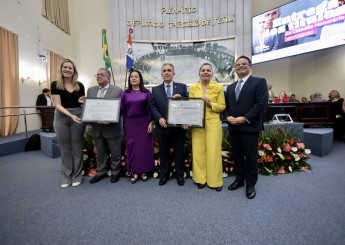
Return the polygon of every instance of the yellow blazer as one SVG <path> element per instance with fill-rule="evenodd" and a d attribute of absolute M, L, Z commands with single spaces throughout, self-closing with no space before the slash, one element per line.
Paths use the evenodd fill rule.
<path fill-rule="evenodd" d="M 224 93 L 223 89 L 223 85 L 212 81 L 211 80 L 208 87 L 207 87 L 205 96 L 209 98 L 212 106 L 212 108 L 210 108 L 206 106 L 206 109 L 205 120 L 212 119 L 219 119 L 220 117 L 220 113 L 224 111 L 226 106 L 225 101 Z M 202 98 L 203 96 L 202 84 L 198 82 L 198 84 L 191 85 L 189 89 L 189 97 L 192 98 Z"/>

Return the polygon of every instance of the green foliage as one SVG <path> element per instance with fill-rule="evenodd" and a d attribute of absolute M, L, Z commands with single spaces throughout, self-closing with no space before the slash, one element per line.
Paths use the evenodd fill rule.
<path fill-rule="evenodd" d="M 261 132 L 259 136 L 258 151 L 258 156 L 257 160 L 259 173 L 265 175 L 284 173 L 290 173 L 296 171 L 310 171 L 311 167 L 307 162 L 309 158 L 310 150 L 306 149 L 303 143 L 299 141 L 298 136 L 294 135 L 289 131 L 282 129 L 284 128 L 272 129 L 272 128 L 267 132 Z M 230 135 L 227 129 L 223 129 L 222 148 L 222 153 L 223 176 L 235 175 L 235 165 L 232 156 L 232 150 L 230 142 Z M 90 132 L 90 128 L 87 128 L 84 135 L 84 170 L 86 175 L 92 169 L 96 169 L 96 153 L 93 139 Z M 192 148 L 191 132 L 189 129 L 187 132 L 185 144 L 185 177 L 191 177 L 192 173 L 192 161 L 193 163 Z M 160 174 L 159 168 L 160 163 L 159 154 L 159 146 L 156 133 L 154 133 L 154 149 L 156 169 L 154 171 L 154 177 L 158 177 Z M 126 174 L 126 160 L 125 141 L 123 139 L 121 167 L 122 176 Z M 171 176 L 174 176 L 175 172 L 175 165 L 173 156 L 174 152 L 173 147 L 170 151 L 170 166 Z"/>

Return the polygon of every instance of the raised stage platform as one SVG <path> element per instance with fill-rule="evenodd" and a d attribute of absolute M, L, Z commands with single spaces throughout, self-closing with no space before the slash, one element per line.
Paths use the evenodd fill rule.
<path fill-rule="evenodd" d="M 0 137 L 0 157 L 3 156 L 17 153 L 26 151 L 25 150 L 25 146 L 31 135 L 36 134 L 40 134 L 40 130 L 36 130 L 28 132 L 28 136 L 27 138 L 25 132 L 17 134 L 8 136 Z"/>

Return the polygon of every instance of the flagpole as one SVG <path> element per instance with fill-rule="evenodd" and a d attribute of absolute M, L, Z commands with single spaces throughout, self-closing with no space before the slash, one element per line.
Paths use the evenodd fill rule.
<path fill-rule="evenodd" d="M 110 66 L 111 70 L 112 78 L 114 85 L 116 85 L 115 82 L 113 71 L 112 65 Z"/>
<path fill-rule="evenodd" d="M 132 56 L 132 42 L 131 35 L 133 34 L 133 30 L 134 29 L 130 28 L 127 42 L 126 59 L 126 66 L 125 83 L 125 89 L 127 82 L 126 84 L 127 79 L 128 71 L 132 69 L 133 65 L 133 57 L 131 57 L 132 61 L 130 63 L 129 61 L 129 57 Z"/>
<path fill-rule="evenodd" d="M 128 70 L 126 66 L 126 70 L 125 79 L 124 88 L 127 89 L 127 86 L 126 88 L 127 84 L 127 80 Z"/>

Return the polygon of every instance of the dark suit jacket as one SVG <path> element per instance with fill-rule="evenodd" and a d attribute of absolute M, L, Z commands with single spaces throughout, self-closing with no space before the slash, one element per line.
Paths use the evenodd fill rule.
<path fill-rule="evenodd" d="M 112 123 L 105 125 L 94 123 L 92 125 L 92 131 L 93 137 L 97 138 L 100 137 L 100 133 L 102 132 L 104 138 L 113 138 L 118 137 L 122 135 L 122 128 L 120 124 L 121 123 Z M 123 90 L 120 87 L 114 86 L 110 84 L 104 97 L 105 98 L 120 98 Z M 97 94 L 99 89 L 99 86 L 96 86 L 89 88 L 87 92 L 87 98 L 97 98 Z"/>
<path fill-rule="evenodd" d="M 43 93 L 39 95 L 38 96 L 36 102 L 36 106 L 47 106 L 47 100 L 44 94 Z"/>
<path fill-rule="evenodd" d="M 260 132 L 262 129 L 262 115 L 268 103 L 268 96 L 267 83 L 265 79 L 257 77 L 250 76 L 246 82 L 243 86 L 240 93 L 238 101 L 236 101 L 235 90 L 236 86 L 238 82 L 233 83 L 227 87 L 226 96 L 226 111 L 225 116 L 231 116 L 236 117 L 243 116 L 251 123 L 247 123 L 240 125 L 233 125 L 229 124 L 229 131 L 254 132 Z"/>
<path fill-rule="evenodd" d="M 156 127 L 155 129 L 157 133 L 162 134 L 168 134 L 170 129 L 161 127 L 158 122 L 160 118 L 164 118 L 167 119 L 168 109 L 168 100 L 166 94 L 164 83 L 152 88 L 152 95 L 150 103 L 150 107 L 152 112 L 153 117 L 156 123 Z M 173 95 L 178 94 L 179 94 L 183 97 L 188 97 L 187 90 L 187 88 L 185 84 L 173 82 Z"/>

